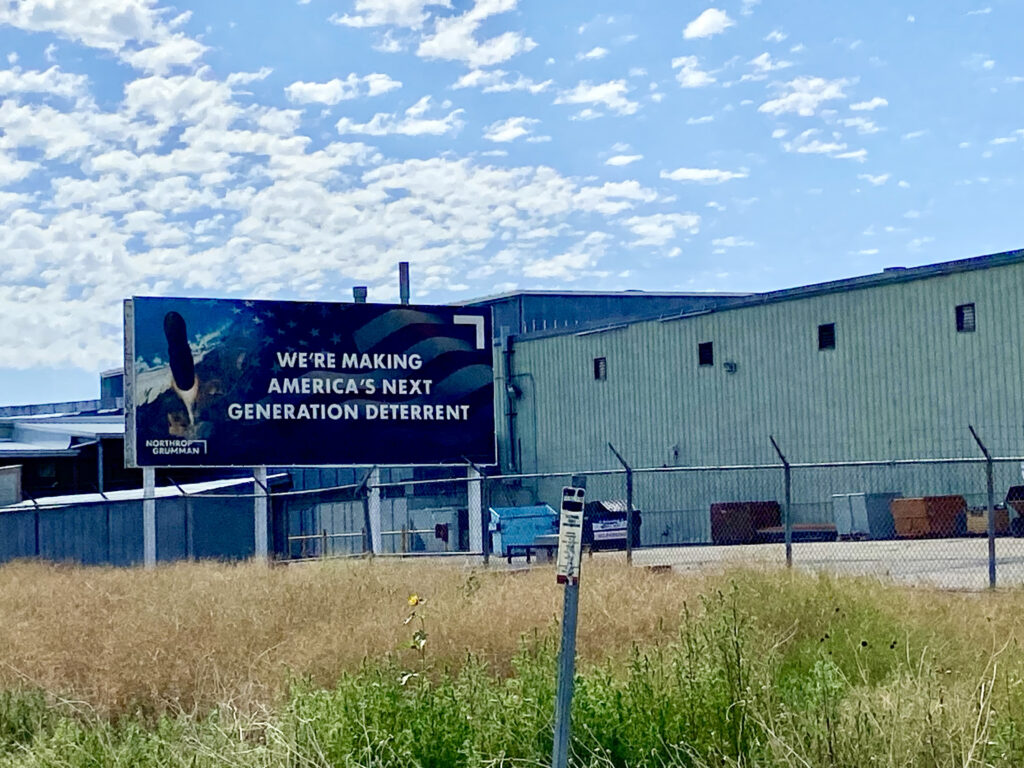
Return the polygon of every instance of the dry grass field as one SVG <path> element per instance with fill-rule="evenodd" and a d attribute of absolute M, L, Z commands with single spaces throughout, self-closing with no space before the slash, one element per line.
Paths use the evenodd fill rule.
<path fill-rule="evenodd" d="M 459 666 L 469 652 L 503 675 L 524 636 L 552 631 L 561 615 L 560 594 L 550 569 L 487 572 L 421 562 L 333 562 L 290 567 L 180 563 L 152 570 L 66 567 L 24 562 L 0 567 L 0 686 L 29 685 L 87 703 L 105 713 L 129 712 L 135 707 L 201 709 L 227 702 L 244 709 L 275 702 L 291 678 L 308 678 L 318 685 L 331 685 L 341 672 L 390 655 L 408 656 L 407 598 L 415 593 L 427 600 L 420 612 L 429 626 L 431 659 L 439 665 Z M 580 619 L 579 648 L 585 658 L 597 659 L 675 636 L 684 602 L 694 600 L 703 587 L 703 579 L 681 579 L 596 563 L 587 573 Z"/>
<path fill-rule="evenodd" d="M 560 596 L 550 566 L 521 571 L 465 569 L 446 562 L 319 562 L 298 567 L 180 563 L 146 571 L 17 563 L 0 567 L 0 765 L 468 766 L 537 765 L 550 745 L 550 713 Z M 890 766 L 1012 766 L 1024 763 L 1024 590 L 958 593 L 902 587 L 882 582 L 750 568 L 687 574 L 641 569 L 596 559 L 586 564 L 582 581 L 575 747 L 578 765 Z M 427 632 L 422 652 L 409 647 L 416 630 Z M 426 599 L 409 623 L 409 595 Z"/>

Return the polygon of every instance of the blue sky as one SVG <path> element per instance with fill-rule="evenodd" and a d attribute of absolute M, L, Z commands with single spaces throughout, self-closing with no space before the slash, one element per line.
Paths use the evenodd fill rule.
<path fill-rule="evenodd" d="M 329 0 L 160 4 L 149 0 L 25 0 L 0 4 L 0 398 L 0 404 L 94 397 L 97 371 L 121 364 L 120 302 L 133 294 L 348 300 L 352 284 L 370 285 L 370 301 L 396 300 L 395 262 L 411 261 L 415 300 L 437 303 L 520 288 L 758 291 L 1024 247 L 1021 184 L 1024 175 L 1024 4 L 1010 1 L 922 2 L 544 2 L 537 0 Z"/>

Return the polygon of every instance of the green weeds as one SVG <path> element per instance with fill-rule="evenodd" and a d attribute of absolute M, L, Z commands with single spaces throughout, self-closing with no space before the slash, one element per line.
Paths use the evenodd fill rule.
<path fill-rule="evenodd" d="M 679 625 L 673 640 L 634 646 L 627 656 L 579 668 L 573 714 L 573 765 L 609 768 L 687 766 L 855 768 L 870 766 L 957 768 L 1024 765 L 1024 665 L 1014 638 L 979 654 L 938 624 L 909 619 L 862 583 L 781 575 L 740 573 L 671 620 Z M 297 679 L 281 703 L 262 715 L 243 714 L 226 706 L 204 716 L 123 717 L 114 721 L 76 711 L 39 692 L 0 692 L 0 766 L 114 766 L 346 768 L 472 768 L 546 765 L 550 758 L 557 632 L 536 632 L 522 639 L 509 674 L 500 674 L 472 655 L 456 666 L 432 660 L 427 639 L 430 622 L 417 601 L 410 600 L 409 641 L 390 655 L 341 674 L 330 689 Z"/>

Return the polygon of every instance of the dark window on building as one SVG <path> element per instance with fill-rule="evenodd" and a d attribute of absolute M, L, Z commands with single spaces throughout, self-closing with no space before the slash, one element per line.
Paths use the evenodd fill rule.
<path fill-rule="evenodd" d="M 607 377 L 607 365 L 606 358 L 601 357 L 599 358 L 594 358 L 593 363 L 594 380 L 605 380 Z"/>
<path fill-rule="evenodd" d="M 822 324 L 818 326 L 818 346 L 819 350 L 834 349 L 836 346 L 835 323 L 829 323 L 827 324 Z"/>
<path fill-rule="evenodd" d="M 967 304 L 956 306 L 956 331 L 963 333 L 975 332 L 976 328 L 976 315 L 974 302 Z"/>
<path fill-rule="evenodd" d="M 698 343 L 698 361 L 700 366 L 711 366 L 714 364 L 713 351 L 713 342 Z"/>

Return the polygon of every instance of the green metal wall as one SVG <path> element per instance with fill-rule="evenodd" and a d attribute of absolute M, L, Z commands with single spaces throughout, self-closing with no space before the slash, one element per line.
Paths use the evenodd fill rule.
<path fill-rule="evenodd" d="M 520 341 L 515 347 L 513 368 L 518 389 L 516 428 L 521 471 L 552 471 L 616 466 L 606 444 L 609 440 L 636 466 L 708 465 L 776 462 L 768 437 L 774 434 L 792 462 L 978 456 L 966 425 L 973 424 L 996 455 L 1019 455 L 1024 452 L 1024 367 L 1022 363 L 1024 264 L 1013 264 L 728 310 L 670 321 L 640 323 L 608 332 Z M 976 305 L 977 332 L 957 333 L 954 307 L 972 302 Z M 818 350 L 817 325 L 836 323 L 836 349 Z M 500 395 L 497 417 L 503 460 L 509 448 L 504 400 Z M 698 367 L 697 344 L 713 341 L 715 366 Z M 607 381 L 594 380 L 593 359 L 607 358 Z M 725 372 L 726 361 L 736 363 L 736 373 Z"/>

